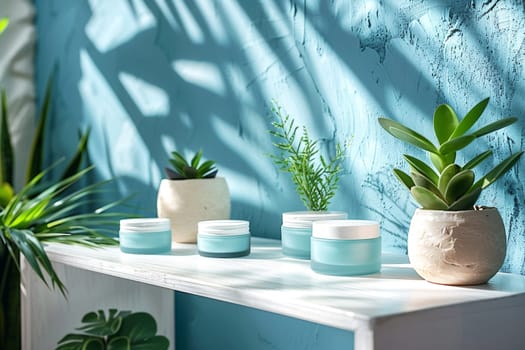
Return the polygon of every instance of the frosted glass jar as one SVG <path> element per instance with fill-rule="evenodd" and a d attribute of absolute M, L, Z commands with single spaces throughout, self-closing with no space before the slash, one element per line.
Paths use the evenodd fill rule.
<path fill-rule="evenodd" d="M 119 233 L 120 249 L 122 252 L 136 254 L 154 254 L 167 252 L 171 251 L 171 237 L 170 220 L 163 218 L 142 218 L 138 219 L 126 219 L 120 220 L 120 228 Z"/>
<path fill-rule="evenodd" d="M 310 259 L 310 250 L 312 230 L 312 223 L 321 220 L 328 220 L 347 219 L 347 213 L 338 211 L 299 211 L 297 212 L 286 212 L 282 214 L 281 241 L 283 254 L 290 257 L 301 259 Z"/>
<path fill-rule="evenodd" d="M 358 275 L 375 273 L 380 271 L 381 265 L 381 240 L 379 227 L 379 223 L 374 221 L 360 220 L 334 220 L 332 221 L 319 221 L 313 223 L 311 245 L 311 266 L 314 271 L 322 274 L 335 275 Z"/>
<path fill-rule="evenodd" d="M 197 242 L 198 252 L 201 256 L 219 258 L 230 258 L 246 256 L 250 253 L 250 239 L 249 222 L 244 220 L 208 220 L 198 222 Z"/>

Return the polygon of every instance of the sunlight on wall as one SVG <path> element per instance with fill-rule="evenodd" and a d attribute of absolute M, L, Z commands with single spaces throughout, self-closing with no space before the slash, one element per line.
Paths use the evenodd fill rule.
<path fill-rule="evenodd" d="M 130 74 L 121 71 L 118 76 L 120 81 L 143 115 L 148 117 L 155 116 L 167 116 L 170 111 L 170 105 L 168 96 L 164 90 L 152 84 L 150 84 Z"/>
<path fill-rule="evenodd" d="M 100 52 L 106 52 L 128 41 L 143 30 L 150 28 L 156 25 L 156 20 L 145 4 L 143 0 L 133 0 L 133 9 L 130 5 L 130 1 L 124 0 L 114 0 L 110 1 L 102 0 L 89 0 L 89 4 L 93 14 L 85 28 L 86 35 L 88 36 Z M 114 15 L 118 12 L 118 16 Z"/>
<path fill-rule="evenodd" d="M 171 64 L 174 70 L 174 71 L 190 84 L 197 85 L 218 95 L 225 95 L 225 86 L 220 72 L 217 66 L 206 62 L 193 61 L 189 60 L 177 60 Z"/>
<path fill-rule="evenodd" d="M 151 162 L 150 154 L 134 124 L 129 120 L 129 116 L 105 78 L 97 68 L 89 54 L 83 50 L 80 54 L 82 76 L 79 82 L 79 90 L 84 103 L 84 112 L 88 117 L 93 128 L 89 145 L 90 156 L 95 159 L 108 159 L 107 162 L 98 162 L 96 170 L 105 178 L 110 178 L 115 174 L 132 177 L 136 181 L 150 184 L 152 177 L 158 180 L 160 172 Z M 122 181 L 118 182 L 120 191 L 125 194 L 134 190 Z"/>

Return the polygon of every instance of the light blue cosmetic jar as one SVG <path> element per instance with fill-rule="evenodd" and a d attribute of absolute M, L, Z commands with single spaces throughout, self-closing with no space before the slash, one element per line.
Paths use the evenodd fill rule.
<path fill-rule="evenodd" d="M 122 252 L 136 254 L 152 254 L 163 253 L 171 251 L 171 237 L 170 220 L 166 218 L 142 218 L 138 219 L 124 219 L 120 221 L 120 229 L 119 233 L 120 249 Z"/>
<path fill-rule="evenodd" d="M 311 266 L 314 271 L 322 274 L 346 276 L 368 274 L 379 272 L 381 267 L 381 240 L 379 227 L 379 223 L 374 221 L 360 220 L 333 220 L 313 222 L 311 244 Z"/>
<path fill-rule="evenodd" d="M 312 231 L 312 222 L 320 220 L 327 220 L 346 219 L 348 213 L 336 211 L 299 211 L 297 212 L 287 212 L 282 214 L 281 241 L 283 254 L 287 256 L 299 259 L 310 259 L 310 251 Z"/>
<path fill-rule="evenodd" d="M 244 220 L 208 220 L 198 222 L 197 246 L 199 255 L 207 257 L 220 258 L 232 258 L 245 256 L 250 253 L 250 237 L 249 222 Z"/>

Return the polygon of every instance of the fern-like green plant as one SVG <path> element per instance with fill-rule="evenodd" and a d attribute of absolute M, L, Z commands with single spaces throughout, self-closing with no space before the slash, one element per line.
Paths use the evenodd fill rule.
<path fill-rule="evenodd" d="M 110 309 L 107 316 L 102 310 L 85 314 L 82 319 L 83 326 L 76 329 L 83 333 L 74 333 L 68 334 L 59 341 L 56 350 L 131 350 L 135 349 L 146 350 L 164 350 L 169 348 L 169 340 L 164 336 L 156 335 L 157 329 L 157 325 L 155 320 L 151 314 L 144 312 L 119 311 L 115 309 Z"/>
<path fill-rule="evenodd" d="M 177 151 L 172 151 L 172 158 L 169 160 L 174 169 L 166 168 L 165 169 L 167 177 L 172 180 L 195 179 L 200 179 L 215 178 L 218 171 L 215 166 L 215 162 L 211 160 L 208 160 L 201 163 L 203 152 L 201 148 L 189 162 Z"/>
<path fill-rule="evenodd" d="M 343 168 L 342 164 L 347 150 L 347 144 L 336 144 L 334 157 L 327 160 L 321 153 L 318 141 L 310 138 L 307 128 L 304 126 L 300 129 L 288 114 L 284 115 L 281 107 L 274 103 L 272 107 L 272 112 L 274 119 L 272 123 L 273 129 L 268 131 L 276 140 L 273 144 L 279 152 L 277 155 L 272 154 L 270 156 L 279 169 L 290 174 L 299 196 L 308 211 L 326 211 L 336 192 Z M 299 130 L 303 132 L 299 135 Z"/>
<path fill-rule="evenodd" d="M 469 131 L 479 119 L 489 102 L 488 97 L 477 104 L 460 120 L 453 108 L 446 104 L 439 105 L 434 112 L 433 123 L 435 136 L 437 140 L 437 145 L 417 132 L 395 121 L 385 118 L 379 118 L 380 125 L 389 133 L 398 139 L 424 150 L 429 156 L 430 164 L 405 153 L 404 157 L 410 167 L 410 175 L 396 167 L 393 171 L 402 184 L 407 187 L 416 201 L 425 209 L 456 211 L 472 209 L 479 197 L 482 191 L 511 169 L 521 156 L 523 151 L 516 152 L 504 160 L 476 181 L 473 169 L 492 155 L 492 150 L 486 150 L 480 153 L 462 165 L 456 164 L 456 152 L 466 147 L 478 138 L 508 126 L 517 121 L 516 117 L 511 117 L 498 120 L 473 131 Z"/>

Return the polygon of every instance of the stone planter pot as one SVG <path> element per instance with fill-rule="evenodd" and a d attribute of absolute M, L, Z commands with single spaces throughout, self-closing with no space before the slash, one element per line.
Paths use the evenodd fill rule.
<path fill-rule="evenodd" d="M 419 275 L 430 282 L 449 285 L 473 285 L 486 283 L 493 276 L 497 273 L 503 263 L 506 253 L 506 235 L 502 219 L 497 209 L 493 208 L 484 208 L 480 210 L 454 211 L 446 211 L 417 209 L 411 221 L 408 237 L 408 253 L 411 264 Z"/>
<path fill-rule="evenodd" d="M 172 239 L 177 242 L 182 243 L 195 243 L 197 238 L 198 222 L 205 220 L 230 219 L 230 196 L 228 187 L 224 178 L 218 177 L 212 179 L 162 180 L 159 187 L 157 199 L 157 212 L 159 217 L 164 218 L 169 218 L 171 222 Z"/>

